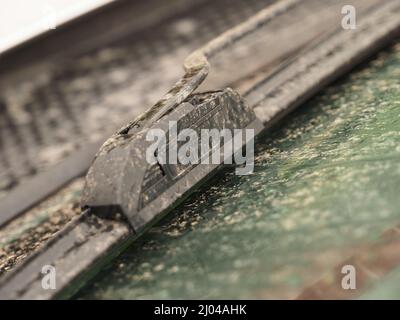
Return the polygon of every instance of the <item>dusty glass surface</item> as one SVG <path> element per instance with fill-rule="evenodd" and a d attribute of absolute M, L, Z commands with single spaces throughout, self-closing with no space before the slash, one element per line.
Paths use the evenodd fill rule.
<path fill-rule="evenodd" d="M 371 300 L 388 300 L 395 299 L 397 300 L 400 296 L 400 285 L 399 287 L 400 279 L 400 268 L 398 268 L 387 276 L 382 283 L 378 284 L 360 297 L 360 299 Z"/>
<path fill-rule="evenodd" d="M 358 246 L 378 239 L 385 230 L 396 225 L 400 220 L 400 44 L 359 68 L 349 76 L 326 89 L 320 95 L 304 105 L 277 128 L 263 136 L 259 141 L 254 175 L 246 176 L 235 176 L 233 170 L 223 172 L 209 182 L 101 272 L 90 285 L 81 290 L 77 298 L 294 298 L 309 284 L 315 281 L 329 269 L 350 255 Z"/>

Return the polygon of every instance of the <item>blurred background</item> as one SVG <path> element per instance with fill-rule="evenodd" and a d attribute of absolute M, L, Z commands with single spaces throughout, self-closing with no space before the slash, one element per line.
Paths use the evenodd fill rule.
<path fill-rule="evenodd" d="M 311 297 L 325 291 L 332 297 L 400 297 L 398 264 L 400 260 L 399 230 L 400 142 L 400 45 L 397 37 L 390 46 L 331 85 L 303 105 L 280 125 L 263 136 L 257 148 L 255 173 L 247 177 L 236 176 L 228 170 L 209 182 L 100 272 L 98 276 L 78 293 L 77 298 L 280 298 Z M 77 0 L 0 0 L 0 213 L 5 213 L 0 219 L 24 213 L 22 217 L 0 229 L 0 274 L 5 274 L 43 244 L 80 212 L 79 204 L 86 171 L 100 145 L 118 128 L 156 102 L 183 73 L 182 62 L 187 55 L 224 31 L 235 26 L 276 1 L 270 0 L 149 0 L 145 1 Z M 341 266 L 348 263 L 359 266 L 360 291 L 343 293 L 340 287 Z M 221 78 L 230 80 L 231 71 L 226 69 Z"/>

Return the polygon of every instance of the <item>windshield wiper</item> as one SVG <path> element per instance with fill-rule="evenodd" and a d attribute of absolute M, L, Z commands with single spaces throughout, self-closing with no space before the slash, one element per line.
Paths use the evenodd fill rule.
<path fill-rule="evenodd" d="M 147 130 L 166 126 L 169 120 L 192 119 L 184 122 L 182 128 L 198 128 L 209 120 L 212 124 L 204 127 L 211 129 L 220 118 L 227 118 L 238 128 L 253 128 L 257 133 L 269 128 L 285 115 L 325 86 L 371 55 L 398 35 L 400 28 L 400 3 L 396 0 L 358 0 L 354 4 L 358 9 L 358 26 L 356 30 L 343 30 L 331 10 L 340 12 L 340 5 L 334 0 L 321 1 L 313 0 L 302 1 L 286 0 L 262 11 L 251 19 L 222 35 L 191 55 L 184 63 L 186 74 L 169 92 L 166 96 L 147 112 L 121 129 L 102 146 L 87 176 L 87 181 L 82 204 L 84 208 L 82 215 L 72 221 L 42 248 L 1 281 L 0 298 L 49 298 L 69 296 L 78 290 L 100 265 L 117 254 L 176 205 L 200 183 L 216 172 L 219 166 L 202 166 L 182 167 L 161 164 L 151 167 L 144 158 L 147 146 L 143 139 Z M 44 265 L 53 265 L 57 271 L 57 290 L 44 290 L 41 284 L 42 276 L 41 270 Z M 260 49 L 271 50 L 269 60 L 254 59 L 253 55 L 261 58 Z M 283 42 L 281 50 L 271 46 L 286 38 L 293 42 Z M 227 76 L 237 92 L 224 87 Z M 249 64 L 239 66 L 232 61 L 241 59 Z M 210 71 L 209 84 L 212 90 L 203 82 Z M 250 56 L 239 47 L 252 48 Z M 219 77 L 218 66 L 225 72 L 223 78 Z M 207 90 L 203 93 L 195 93 L 198 88 Z M 229 110 L 241 110 L 231 115 Z M 310 18 L 307 13 L 313 11 L 314 15 Z M 216 68 L 210 68 L 215 61 Z"/>

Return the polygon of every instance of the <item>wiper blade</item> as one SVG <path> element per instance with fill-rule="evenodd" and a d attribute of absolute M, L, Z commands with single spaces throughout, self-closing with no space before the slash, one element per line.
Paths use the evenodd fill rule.
<path fill-rule="evenodd" d="M 231 107 L 246 104 L 254 111 L 245 108 L 253 120 L 240 126 L 244 128 L 249 125 L 257 129 L 262 122 L 264 129 L 268 128 L 310 96 L 386 44 L 397 35 L 400 29 L 400 3 L 395 0 L 380 1 L 374 0 L 355 1 L 354 6 L 359 7 L 357 31 L 344 31 L 335 19 L 329 18 L 333 9 L 340 13 L 340 4 L 336 1 L 318 1 L 314 0 L 300 1 L 287 0 L 261 12 L 245 23 L 223 35 L 189 57 L 185 63 L 186 74 L 165 97 L 145 114 L 123 128 L 103 146 L 89 174 L 83 204 L 88 207 L 81 216 L 74 220 L 54 238 L 47 243 L 43 249 L 32 256 L 23 264 L 4 278 L 1 284 L 0 298 L 49 298 L 69 296 L 78 290 L 95 265 L 115 255 L 163 215 L 181 199 L 180 194 L 175 198 L 170 198 L 169 190 L 183 181 L 179 179 L 174 180 L 171 185 L 156 190 L 152 201 L 144 204 L 139 193 L 132 193 L 129 187 L 134 182 L 142 186 L 147 167 L 136 177 L 134 166 L 121 168 L 121 163 L 126 163 L 130 147 L 135 151 L 144 149 L 133 148 L 140 134 L 174 114 L 179 118 L 186 114 L 181 108 L 196 109 L 195 91 L 213 68 L 209 60 L 229 57 L 235 54 L 234 46 L 244 42 L 249 47 L 261 45 L 257 38 L 261 33 L 270 37 L 270 41 L 278 41 L 272 36 L 298 35 L 299 24 L 304 26 L 303 37 L 294 39 L 298 48 L 305 48 L 303 52 L 271 73 L 271 69 L 248 85 L 243 68 L 233 68 L 232 75 L 236 80 L 240 78 L 238 88 L 246 87 L 246 96 L 225 105 Z M 44 290 L 41 285 L 41 269 L 43 265 L 53 265 L 57 271 L 57 290 Z M 133 178 L 127 185 L 118 184 L 118 178 L 109 185 L 117 188 L 114 192 L 102 182 L 115 178 L 114 173 L 125 179 Z M 207 98 L 212 100 L 217 95 L 232 97 L 237 95 L 228 89 L 214 90 Z M 181 178 L 186 180 L 188 184 L 182 195 L 191 191 L 200 180 L 186 179 L 195 168 Z M 106 167 L 106 161 L 113 162 L 118 152 L 122 156 L 120 164 L 116 163 L 116 167 Z M 155 206 L 146 212 L 146 206 L 168 197 L 167 201 L 161 206 Z M 312 46 L 304 46 L 311 39 L 319 39 Z M 308 18 L 307 12 L 318 10 L 312 19 Z M 109 169 L 108 178 L 98 178 Z M 214 168 L 200 178 L 215 173 Z M 315 29 L 315 25 L 321 25 L 323 31 Z M 112 211 L 123 215 L 111 215 Z"/>
<path fill-rule="evenodd" d="M 253 130 L 254 134 L 258 134 L 264 127 L 261 122 L 256 116 L 253 110 L 249 108 L 239 94 L 230 89 L 226 89 L 207 93 L 194 94 L 167 114 L 155 116 L 155 123 L 144 125 L 135 124 L 136 134 L 127 129 L 118 134 L 105 143 L 98 153 L 94 162 L 87 175 L 82 204 L 82 208 L 89 208 L 92 214 L 96 214 L 103 217 L 111 218 L 116 214 L 123 214 L 129 222 L 135 233 L 139 234 L 155 220 L 161 219 L 162 213 L 169 210 L 189 192 L 220 166 L 220 162 L 214 163 L 192 163 L 186 164 L 166 162 L 149 164 L 146 158 L 146 152 L 154 142 L 146 141 L 146 135 L 153 130 L 161 130 L 167 135 L 175 129 L 177 135 L 184 130 L 190 129 L 200 133 L 203 130 Z M 177 141 L 173 139 L 168 141 L 164 147 L 167 153 Z M 227 150 L 227 145 L 233 143 L 233 136 L 230 140 L 226 139 L 220 149 Z M 240 145 L 235 146 L 237 151 L 246 145 L 246 141 L 241 138 Z M 232 157 L 235 150 L 233 149 L 224 157 Z M 175 124 L 175 128 L 170 127 L 171 123 Z M 208 154 L 200 154 L 199 158 Z"/>

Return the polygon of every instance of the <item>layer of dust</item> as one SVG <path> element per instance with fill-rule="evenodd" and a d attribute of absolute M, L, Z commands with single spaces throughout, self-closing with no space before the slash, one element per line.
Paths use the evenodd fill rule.
<path fill-rule="evenodd" d="M 22 217 L 12 222 L 0 231 L 0 275 L 10 270 L 30 254 L 39 248 L 57 232 L 67 224 L 70 220 L 81 212 L 79 205 L 80 194 L 83 186 L 83 178 L 79 178 L 63 189 L 59 192 L 28 212 Z"/>

